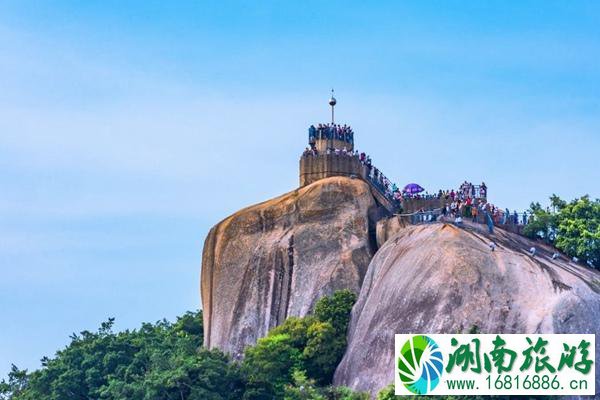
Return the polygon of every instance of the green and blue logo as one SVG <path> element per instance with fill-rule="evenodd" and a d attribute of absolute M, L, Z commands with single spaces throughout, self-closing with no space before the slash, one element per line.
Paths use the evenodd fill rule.
<path fill-rule="evenodd" d="M 430 392 L 439 384 L 441 376 L 443 372 L 443 356 L 436 342 L 427 336 L 421 335 L 417 335 L 409 339 L 402 347 L 397 360 L 400 380 L 409 391 L 415 394 L 426 394 Z"/>

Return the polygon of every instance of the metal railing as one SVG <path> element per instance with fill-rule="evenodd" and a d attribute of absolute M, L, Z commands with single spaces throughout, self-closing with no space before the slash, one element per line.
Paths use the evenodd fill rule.
<path fill-rule="evenodd" d="M 388 180 L 382 172 L 371 165 L 362 162 L 367 168 L 367 173 L 365 179 L 371 183 L 373 187 L 389 201 L 393 206 L 397 210 L 401 209 L 401 200 L 396 198 L 391 188 L 395 186 L 391 181 Z M 379 171 L 375 176 L 375 170 Z"/>
<path fill-rule="evenodd" d="M 442 213 L 440 208 L 432 210 L 424 211 L 420 211 L 412 213 L 406 214 L 397 214 L 398 217 L 407 222 L 414 225 L 428 223 L 433 223 L 438 221 Z"/>
<path fill-rule="evenodd" d="M 354 133 L 350 127 L 346 127 L 346 129 L 336 129 L 330 126 L 325 126 L 317 127 L 311 126 L 308 130 L 308 135 L 309 143 L 315 143 L 316 140 L 321 140 L 325 139 L 330 140 L 339 140 L 354 145 L 353 137 Z"/>

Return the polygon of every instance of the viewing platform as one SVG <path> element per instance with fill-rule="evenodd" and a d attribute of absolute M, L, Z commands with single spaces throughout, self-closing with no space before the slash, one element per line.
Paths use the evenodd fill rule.
<path fill-rule="evenodd" d="M 354 149 L 354 133 L 351 127 L 346 125 L 326 124 L 318 124 L 317 126 L 311 125 L 308 130 L 308 141 L 312 148 L 314 147 L 317 151 L 324 152 L 328 149 L 335 149 L 351 151 Z"/>
<path fill-rule="evenodd" d="M 300 159 L 299 168 L 299 182 L 302 187 L 324 178 L 339 176 L 362 179 L 369 183 L 379 204 L 385 208 L 389 214 L 404 213 L 414 213 L 441 209 L 456 200 L 466 201 L 468 197 L 474 206 L 487 202 L 487 188 L 484 184 L 480 185 L 474 185 L 465 181 L 457 191 L 447 192 L 440 191 L 436 194 L 419 193 L 425 190 L 414 183 L 406 186 L 417 186 L 417 192 L 407 191 L 406 187 L 402 191 L 394 184 L 378 169 L 373 165 L 369 156 L 354 149 L 354 132 L 348 125 L 319 124 L 310 126 L 308 130 L 308 145 Z"/>
<path fill-rule="evenodd" d="M 338 176 L 360 179 L 368 183 L 378 206 L 374 211 L 374 221 L 394 215 L 404 223 L 413 224 L 426 223 L 447 220 L 449 215 L 462 217 L 483 224 L 489 223 L 515 233 L 522 234 L 524 227 L 527 223 L 527 214 L 509 213 L 508 209 L 502 210 L 487 201 L 488 191 L 486 184 L 476 185 L 465 180 L 457 190 L 441 190 L 433 194 L 427 193 L 424 188 L 414 183 L 409 183 L 401 189 L 372 164 L 371 158 L 363 152 L 355 150 L 354 130 L 348 125 L 336 124 L 334 118 L 334 106 L 338 103 L 333 96 L 329 100 L 332 116 L 331 123 L 320 123 L 308 127 L 308 145 L 299 160 L 299 182 L 302 187 L 322 179 Z"/>
<path fill-rule="evenodd" d="M 308 128 L 308 145 L 300 159 L 299 172 L 300 188 L 324 178 L 339 176 L 362 179 L 368 183 L 372 190 L 373 195 L 379 205 L 377 213 L 384 214 L 393 214 L 402 210 L 397 186 L 387 179 L 383 173 L 373 166 L 370 158 L 364 153 L 360 153 L 354 149 L 354 130 L 346 124 L 336 124 L 334 110 L 337 103 L 332 91 L 332 95 L 328 102 L 331 109 L 331 123 L 319 123 Z"/>
<path fill-rule="evenodd" d="M 332 149 L 328 148 L 324 152 L 320 152 L 315 148 L 311 150 L 307 149 L 301 157 L 300 160 L 299 170 L 300 186 L 303 187 L 321 179 L 336 176 L 345 176 L 351 178 L 357 178 L 366 181 L 371 187 L 374 196 L 380 204 L 391 214 L 398 212 L 401 208 L 400 200 L 395 198 L 392 189 L 392 183 L 376 168 L 371 165 L 370 160 L 362 153 L 354 152 L 346 150 Z"/>
<path fill-rule="evenodd" d="M 345 153 L 337 152 L 314 153 L 310 152 L 304 154 L 300 159 L 300 187 L 305 186 L 318 180 L 334 176 L 359 177 L 365 179 L 368 174 L 367 166 L 360 161 L 358 156 Z"/>
<path fill-rule="evenodd" d="M 422 210 L 432 210 L 441 208 L 455 200 L 446 193 L 441 193 L 430 195 L 422 195 L 410 197 L 404 197 L 402 200 L 402 204 L 403 212 L 408 213 L 413 213 Z M 468 196 L 472 199 L 473 204 L 477 205 L 481 202 L 487 202 L 487 189 L 485 186 L 477 185 L 470 185 L 468 192 L 456 193 L 456 199 L 462 198 L 464 201 Z"/>
<path fill-rule="evenodd" d="M 378 213 L 393 214 L 401 211 L 401 205 L 398 188 L 391 182 L 376 168 L 372 165 L 371 160 L 365 153 L 360 153 L 354 149 L 354 133 L 352 128 L 345 124 L 336 124 L 334 117 L 334 107 L 338 101 L 332 95 L 328 102 L 331 108 L 331 123 L 319 123 L 308 128 L 308 145 L 300 159 L 299 172 L 300 188 L 324 178 L 339 176 L 362 179 L 368 183 L 379 206 Z"/>

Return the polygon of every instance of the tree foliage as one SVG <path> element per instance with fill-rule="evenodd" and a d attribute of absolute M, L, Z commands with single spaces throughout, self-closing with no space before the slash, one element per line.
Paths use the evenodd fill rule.
<path fill-rule="evenodd" d="M 529 396 L 501 395 L 477 395 L 473 396 L 449 395 L 447 396 L 441 396 L 433 397 L 442 400 L 516 400 L 520 399 L 527 400 L 551 400 L 556 398 L 556 396 L 543 395 Z M 379 392 L 377 396 L 377 400 L 431 400 L 431 396 L 412 395 L 408 396 L 395 396 L 394 385 L 390 384 Z"/>
<path fill-rule="evenodd" d="M 293 342 L 290 336 L 286 334 L 271 334 L 266 337 L 258 340 L 256 345 L 248 348 L 245 353 L 245 357 L 242 366 L 243 371 L 248 378 L 248 383 L 258 391 L 260 387 L 265 389 L 261 392 L 268 393 L 283 393 L 285 385 L 292 381 L 293 372 L 298 370 L 302 367 L 300 350 L 293 346 Z M 248 395 L 244 398 L 256 398 L 257 394 Z"/>
<path fill-rule="evenodd" d="M 256 345 L 246 350 L 242 368 L 253 388 L 253 394 L 246 394 L 246 399 L 264 398 L 265 393 L 272 393 L 278 398 L 282 397 L 286 387 L 293 383 L 294 376 L 299 377 L 295 372 L 300 371 L 310 380 L 322 386 L 330 385 L 335 370 L 344 353 L 346 346 L 346 334 L 351 310 L 356 298 L 355 294 L 347 290 L 336 291 L 332 296 L 322 298 L 316 303 L 314 315 L 301 318 L 291 317 L 280 326 L 271 330 L 265 338 L 260 339 Z"/>
<path fill-rule="evenodd" d="M 314 315 L 301 318 L 290 317 L 280 326 L 271 330 L 267 336 L 246 349 L 244 360 L 238 364 L 219 351 L 202 348 L 203 337 L 202 314 L 188 312 L 172 323 L 163 320 L 153 324 L 145 323 L 137 330 L 113 332 L 114 319 L 109 319 L 95 332 L 86 331 L 72 335 L 70 345 L 56 353 L 55 358 L 43 358 L 41 369 L 29 373 L 14 366 L 6 379 L 0 382 L 0 400 L 70 400 L 74 399 L 181 400 L 228 400 L 238 399 L 253 400 L 292 399 L 363 400 L 365 395 L 354 393 L 346 388 L 335 388 L 328 386 L 346 348 L 346 334 L 351 308 L 357 296 L 348 291 L 341 291 L 317 301 Z"/>
<path fill-rule="evenodd" d="M 302 369 L 293 373 L 293 378 L 292 383 L 286 385 L 283 400 L 368 400 L 369 398 L 368 394 L 355 392 L 346 387 L 335 387 L 329 386 L 324 388 L 319 386 L 318 385 L 315 380 L 308 378 Z"/>
<path fill-rule="evenodd" d="M 541 207 L 539 203 L 532 203 L 530 209 L 533 219 L 524 229 L 524 234 L 529 237 L 540 239 L 554 245 L 570 257 L 576 257 L 594 267 L 600 268 L 600 199 L 590 200 L 589 196 L 584 196 L 568 203 L 553 194 L 550 199 L 552 206 L 545 209 Z"/>
<path fill-rule="evenodd" d="M 349 320 L 349 314 L 356 300 L 356 295 L 352 292 L 348 290 L 342 290 L 335 292 L 333 296 L 327 296 L 320 299 L 315 306 L 315 318 L 320 321 L 330 323 L 338 335 L 345 334 L 348 328 Z"/>
<path fill-rule="evenodd" d="M 293 372 L 292 379 L 293 377 L 292 383 L 286 385 L 284 395 L 284 400 L 327 400 L 320 389 L 315 383 L 315 381 L 307 378 L 305 372 L 301 370 L 297 370 Z"/>
<path fill-rule="evenodd" d="M 145 324 L 138 330 L 116 333 L 112 331 L 114 320 L 110 319 L 95 332 L 85 331 L 71 337 L 71 342 L 65 349 L 58 351 L 53 359 L 43 358 L 41 369 L 30 373 L 13 368 L 13 374 L 0 387 L 1 396 L 6 399 L 19 400 L 110 399 L 148 400 L 153 399 L 178 400 L 185 399 L 196 400 L 205 399 L 218 400 L 239 398 L 243 383 L 241 374 L 223 353 L 199 348 L 202 343 L 202 317 L 200 312 L 188 312 L 173 323 L 162 321 L 152 324 Z"/>

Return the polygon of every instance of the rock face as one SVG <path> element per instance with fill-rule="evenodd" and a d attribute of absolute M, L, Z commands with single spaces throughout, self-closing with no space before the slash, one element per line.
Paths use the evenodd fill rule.
<path fill-rule="evenodd" d="M 435 224 L 395 228 L 397 232 L 386 241 L 371 261 L 357 302 L 352 313 L 347 351 L 335 374 L 334 383 L 374 393 L 393 381 L 394 349 L 394 333 L 443 333 L 466 332 L 475 327 L 482 333 L 600 333 L 600 273 L 577 265 L 565 259 L 551 260 L 554 250 L 505 231 L 497 230 L 492 238 L 478 226 L 468 224 L 463 230 L 448 224 Z M 528 253 L 530 246 L 536 246 L 537 254 L 533 259 Z M 493 253 L 488 246 L 492 239 L 498 246 Z M 600 384 L 600 368 L 596 372 L 596 386 Z"/>
<path fill-rule="evenodd" d="M 212 228 L 206 239 L 203 253 L 201 283 L 205 336 L 205 345 L 211 348 L 220 348 L 236 357 L 240 356 L 244 348 L 266 334 L 269 329 L 281 323 L 289 316 L 303 316 L 310 312 L 318 299 L 340 289 L 350 289 L 358 293 L 368 265 L 373 254 L 374 239 L 369 237 L 369 215 L 377 207 L 368 185 L 363 180 L 337 177 L 322 180 L 274 199 L 242 210 L 227 218 Z"/>
<path fill-rule="evenodd" d="M 393 217 L 391 218 L 384 218 L 380 220 L 376 223 L 376 242 L 378 248 L 382 246 L 391 237 L 409 224 L 402 220 L 398 217 Z"/>
<path fill-rule="evenodd" d="M 335 374 L 334 383 L 374 394 L 393 381 L 394 333 L 444 333 L 467 332 L 473 329 L 483 333 L 600 333 L 600 273 L 573 263 L 563 257 L 552 261 L 553 249 L 499 229 L 491 237 L 481 225 L 466 224 L 462 229 L 449 224 L 408 225 L 399 217 L 381 220 L 382 210 L 368 184 L 359 179 L 333 177 L 324 179 L 269 201 L 241 210 L 213 227 L 206 239 L 203 254 L 201 285 L 206 347 L 221 349 L 239 358 L 245 348 L 290 316 L 303 316 L 310 312 L 319 298 L 340 289 L 350 289 L 360 294 L 352 313 L 346 353 Z M 533 258 L 527 252 L 533 245 L 538 249 Z M 596 372 L 596 386 L 600 387 L 600 367 Z M 494 252 L 490 251 L 489 244 L 492 240 L 498 245 Z M 595 356 L 600 359 L 600 345 Z"/>

